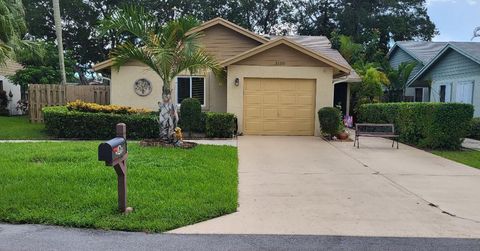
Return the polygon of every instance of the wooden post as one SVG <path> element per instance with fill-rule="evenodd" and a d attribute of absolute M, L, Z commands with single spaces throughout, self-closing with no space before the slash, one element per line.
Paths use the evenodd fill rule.
<path fill-rule="evenodd" d="M 118 186 L 117 188 L 118 192 L 118 208 L 120 212 L 124 213 L 128 213 L 134 210 L 127 206 L 127 165 L 126 160 L 128 156 L 128 152 L 120 162 L 119 162 L 113 166 L 117 174 L 117 178 Z M 116 136 L 124 138 L 126 141 L 126 126 L 123 122 L 116 125 Z"/>

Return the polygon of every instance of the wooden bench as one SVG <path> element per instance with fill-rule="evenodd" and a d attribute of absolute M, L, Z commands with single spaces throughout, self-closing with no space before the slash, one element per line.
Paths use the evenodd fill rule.
<path fill-rule="evenodd" d="M 372 124 L 364 123 L 362 124 L 356 124 L 355 129 L 355 133 L 354 148 L 356 145 L 358 149 L 359 147 L 359 137 L 373 137 L 392 138 L 392 147 L 394 147 L 395 140 L 397 143 L 397 149 L 399 148 L 398 137 L 400 136 L 395 134 L 394 124 Z"/>

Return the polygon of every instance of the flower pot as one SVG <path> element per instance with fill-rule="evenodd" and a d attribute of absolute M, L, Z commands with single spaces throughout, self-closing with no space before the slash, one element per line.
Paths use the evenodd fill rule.
<path fill-rule="evenodd" d="M 343 131 L 344 132 L 341 132 L 337 134 L 337 138 L 340 140 L 344 140 L 348 139 L 349 136 L 347 132 Z"/>

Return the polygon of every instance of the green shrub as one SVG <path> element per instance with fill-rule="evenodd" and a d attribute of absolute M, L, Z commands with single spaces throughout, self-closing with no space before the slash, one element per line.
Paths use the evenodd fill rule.
<path fill-rule="evenodd" d="M 186 99 L 185 99 L 181 102 L 180 113 L 181 126 L 184 131 L 188 131 L 190 137 L 193 129 L 200 127 L 198 126 L 201 122 L 202 111 L 201 110 L 201 103 L 195 98 L 188 98 Z"/>
<path fill-rule="evenodd" d="M 471 122 L 471 126 L 470 130 L 469 137 L 475 139 L 480 140 L 480 117 L 476 118 L 473 118 Z"/>
<path fill-rule="evenodd" d="M 235 115 L 230 113 L 226 113 L 206 112 L 206 126 L 205 131 L 207 137 L 216 138 L 232 138 L 235 128 Z"/>
<path fill-rule="evenodd" d="M 473 106 L 469 104 L 449 103 L 382 103 L 380 104 L 372 104 L 362 105 L 359 110 L 358 122 L 377 123 L 394 123 L 396 132 L 400 135 L 400 141 L 410 144 L 416 145 L 423 148 L 438 149 L 460 149 L 463 138 L 468 135 L 473 114 Z"/>
<path fill-rule="evenodd" d="M 341 112 L 338 108 L 332 107 L 323 107 L 325 108 L 321 108 L 318 112 L 319 119 L 321 132 L 324 134 L 328 135 L 330 137 L 334 136 L 339 133 L 342 128 L 342 116 Z"/>
<path fill-rule="evenodd" d="M 90 103 L 78 100 L 71 102 L 67 103 L 66 107 L 70 111 L 76 111 L 85 112 L 98 113 L 102 112 L 103 113 L 126 114 L 142 114 L 151 113 L 151 111 L 144 109 L 136 109 L 128 106 L 112 105 L 102 105 L 95 103 Z"/>
<path fill-rule="evenodd" d="M 130 139 L 157 138 L 159 134 L 159 128 L 156 115 L 151 113 L 147 114 L 124 114 L 102 113 L 93 113 L 74 111 L 70 111 L 64 106 L 58 106 L 54 107 L 47 107 L 42 109 L 44 115 L 45 127 L 48 135 L 58 138 L 93 139 L 109 139 L 115 136 L 115 127 L 117 123 L 125 123 L 127 126 L 127 137 Z"/>

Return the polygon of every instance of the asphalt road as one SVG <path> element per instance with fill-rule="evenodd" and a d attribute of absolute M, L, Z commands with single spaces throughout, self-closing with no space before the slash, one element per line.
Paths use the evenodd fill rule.
<path fill-rule="evenodd" d="M 0 224 L 0 250 L 10 251 L 21 250 L 138 250 L 277 250 L 416 250 L 480 250 L 480 239 L 436 238 L 416 238 L 329 236 L 281 235 L 191 235 L 169 234 L 152 234 L 129 232 L 90 230 L 38 225 L 20 225 Z"/>

